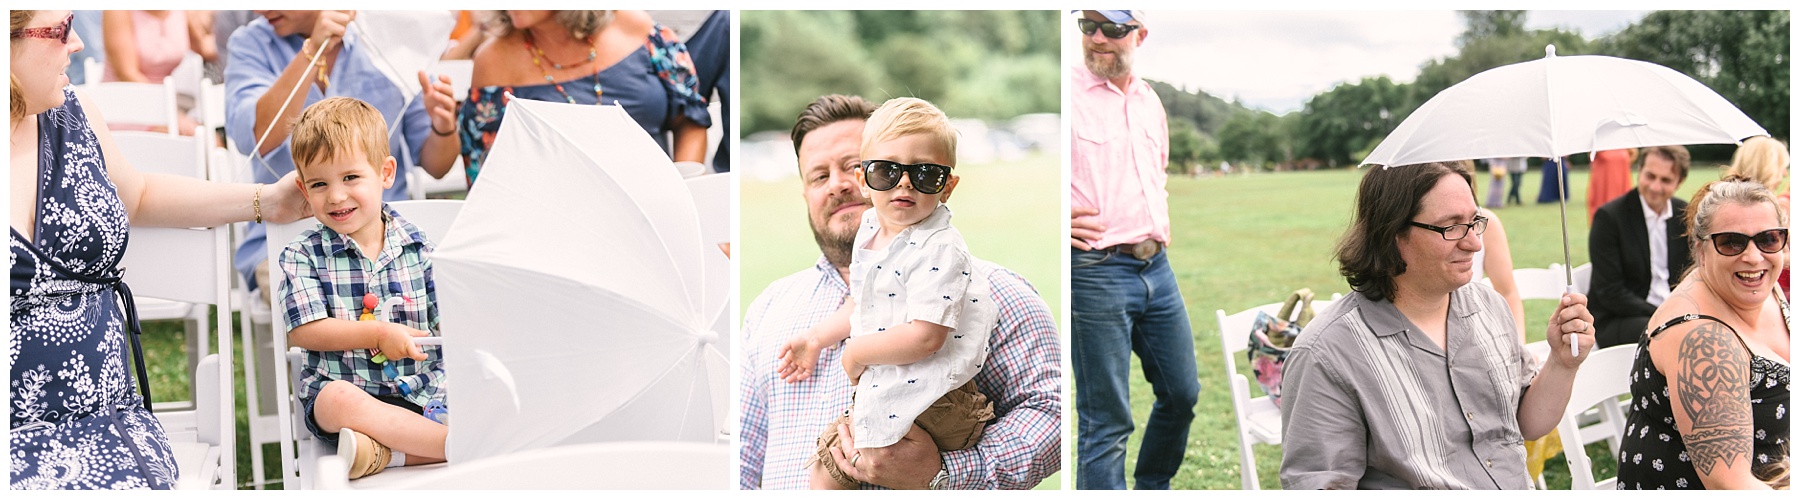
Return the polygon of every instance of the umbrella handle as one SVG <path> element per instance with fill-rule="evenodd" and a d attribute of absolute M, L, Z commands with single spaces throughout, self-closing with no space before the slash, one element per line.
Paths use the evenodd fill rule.
<path fill-rule="evenodd" d="M 1570 346 L 1571 357 L 1580 357 L 1580 352 L 1579 339 L 1578 334 L 1568 334 L 1566 339 Z M 1570 294 L 1577 293 L 1577 290 L 1572 281 L 1566 286 L 1565 295 Z"/>
<path fill-rule="evenodd" d="M 443 337 L 415 337 L 411 339 L 415 345 L 424 346 L 443 346 Z"/>

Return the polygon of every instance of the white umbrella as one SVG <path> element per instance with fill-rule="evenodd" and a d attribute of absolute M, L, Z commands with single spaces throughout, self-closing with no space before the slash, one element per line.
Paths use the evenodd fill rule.
<path fill-rule="evenodd" d="M 1477 74 L 1441 92 L 1415 110 L 1361 163 L 1391 166 L 1470 159 L 1533 156 L 1561 158 L 1578 153 L 1669 145 L 1732 143 L 1767 132 L 1716 92 L 1682 73 L 1653 63 L 1605 56 L 1556 56 L 1552 45 L 1543 59 L 1499 67 Z"/>
<path fill-rule="evenodd" d="M 448 451 L 452 463 L 553 446 L 610 441 L 668 441 L 715 442 L 723 435 L 727 411 L 728 362 L 718 349 L 719 336 L 712 328 L 717 312 L 708 308 L 707 291 L 729 284 L 707 279 L 704 251 L 719 252 L 703 243 L 697 211 L 681 178 L 655 142 L 618 106 L 577 106 L 512 98 L 482 176 L 433 257 L 441 309 L 452 414 Z"/>
<path fill-rule="evenodd" d="M 1438 93 L 1412 113 L 1365 158 L 1361 165 L 1401 166 L 1432 162 L 1485 158 L 1538 156 L 1558 158 L 1558 168 L 1566 169 L 1568 155 L 1615 149 L 1694 144 L 1732 143 L 1767 132 L 1716 92 L 1680 72 L 1648 62 L 1604 56 L 1556 56 L 1554 46 L 1546 46 L 1546 58 L 1486 70 Z M 1567 185 L 1559 191 L 1566 281 L 1573 292 L 1566 218 Z"/>

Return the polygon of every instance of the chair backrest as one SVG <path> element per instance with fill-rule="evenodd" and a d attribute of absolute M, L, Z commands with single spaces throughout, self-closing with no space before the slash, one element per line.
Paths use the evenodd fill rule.
<path fill-rule="evenodd" d="M 1585 295 L 1590 291 L 1593 268 L 1591 261 L 1576 267 L 1572 270 L 1574 283 L 1577 292 Z"/>
<path fill-rule="evenodd" d="M 1259 311 L 1273 316 L 1278 316 L 1283 303 L 1277 302 L 1254 307 L 1228 315 L 1222 309 L 1215 312 L 1219 328 L 1221 346 L 1225 359 L 1227 376 L 1237 372 L 1235 364 L 1236 356 L 1247 350 L 1252 327 Z M 1313 310 L 1321 313 L 1330 307 L 1342 295 L 1334 293 L 1330 299 L 1316 299 L 1311 302 Z"/>
<path fill-rule="evenodd" d="M 1559 300 L 1566 289 L 1563 272 L 1559 269 L 1535 268 L 1513 269 L 1513 275 L 1521 300 L 1544 299 Z"/>
<path fill-rule="evenodd" d="M 175 88 L 167 85 L 129 82 L 100 82 L 84 86 L 83 91 L 88 101 L 82 104 L 99 109 L 108 124 L 126 124 L 148 126 L 163 126 L 172 134 L 178 131 L 178 115 Z"/>
<path fill-rule="evenodd" d="M 1618 396 L 1630 393 L 1629 376 L 1637 350 L 1636 343 L 1600 349 L 1590 354 L 1576 375 L 1568 404 L 1558 425 L 1565 458 L 1568 462 L 1572 488 L 1577 490 L 1598 489 L 1611 489 L 1616 478 L 1596 481 L 1593 475 L 1592 463 L 1586 453 L 1584 443 L 1599 440 L 1586 437 L 1599 431 L 1614 439 L 1623 434 L 1623 418 L 1616 404 Z M 1598 404 L 1607 416 L 1600 423 L 1584 428 L 1580 425 L 1579 416 L 1588 409 Z"/>
<path fill-rule="evenodd" d="M 450 78 L 453 91 L 453 96 L 459 103 L 467 99 L 471 86 L 473 65 L 471 60 L 444 60 L 435 62 L 436 73 Z"/>

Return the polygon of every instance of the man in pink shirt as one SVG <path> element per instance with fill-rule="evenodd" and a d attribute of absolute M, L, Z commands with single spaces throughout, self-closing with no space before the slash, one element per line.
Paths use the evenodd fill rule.
<path fill-rule="evenodd" d="M 1132 55 L 1148 35 L 1141 10 L 1086 10 L 1078 21 L 1085 65 L 1072 69 L 1073 120 L 1071 226 L 1072 343 L 1078 425 L 1078 489 L 1123 489 L 1126 442 L 1133 429 L 1130 400 L 1131 354 L 1136 353 L 1157 397 L 1145 428 L 1134 476 L 1137 489 L 1166 489 L 1182 463 L 1198 391 L 1193 341 L 1183 300 L 1164 250 L 1171 241 L 1166 176 L 1168 133 L 1163 104 L 1147 83 L 1131 75 Z"/>

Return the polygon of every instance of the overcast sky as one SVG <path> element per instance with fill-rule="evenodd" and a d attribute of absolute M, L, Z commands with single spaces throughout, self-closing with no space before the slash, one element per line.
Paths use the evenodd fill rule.
<path fill-rule="evenodd" d="M 1301 109 L 1306 99 L 1339 83 L 1384 74 L 1398 82 L 1412 82 L 1423 62 L 1455 54 L 1454 40 L 1463 30 L 1462 20 L 1454 11 L 1369 12 L 1273 11 L 1255 12 L 1227 11 L 1195 12 L 1153 11 L 1147 16 L 1150 35 L 1138 52 L 1135 71 L 1140 76 L 1206 92 L 1228 100 L 1236 97 L 1248 105 L 1280 114 Z M 1590 39 L 1615 32 L 1642 17 L 1648 11 L 1529 11 L 1526 25 L 1532 29 L 1560 27 L 1577 31 Z"/>

